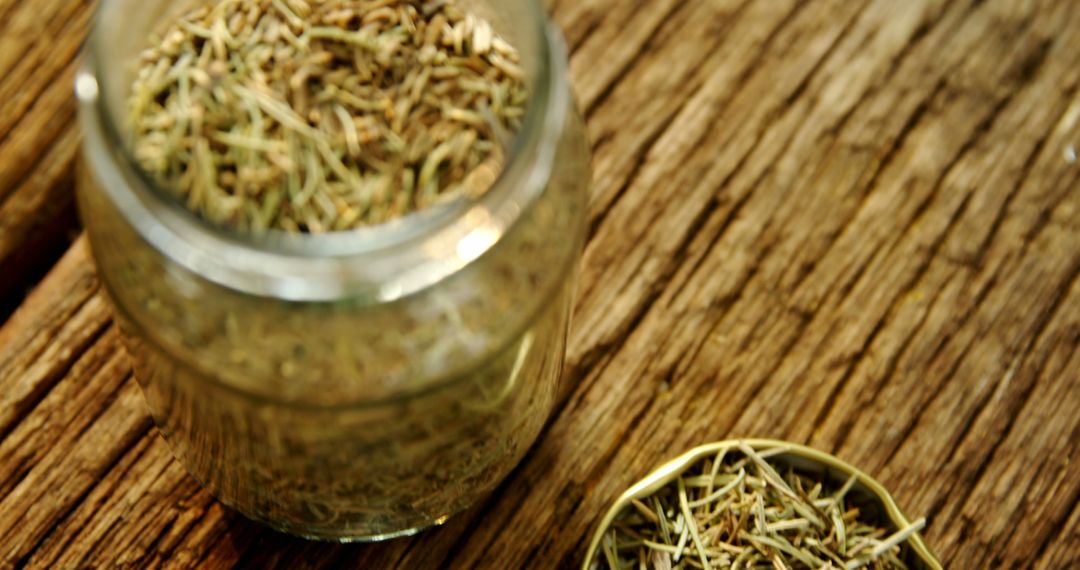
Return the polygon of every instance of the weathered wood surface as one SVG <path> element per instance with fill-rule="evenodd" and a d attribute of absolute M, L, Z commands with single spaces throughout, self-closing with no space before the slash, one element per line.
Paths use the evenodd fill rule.
<path fill-rule="evenodd" d="M 573 49 L 572 70 L 596 153 L 591 227 L 561 403 L 541 439 L 514 475 L 484 504 L 421 537 L 366 547 L 316 544 L 276 535 L 220 506 L 184 473 L 151 425 L 80 238 L 59 258 L 75 229 L 71 208 L 71 172 L 77 145 L 69 82 L 92 5 L 82 0 L 0 0 L 0 321 L 0 565 L 40 568 L 123 566 L 453 568 L 573 567 L 599 515 L 628 484 L 682 449 L 719 438 L 754 436 L 790 439 L 830 451 L 880 477 L 909 513 L 929 516 L 928 541 L 950 568 L 1077 568 L 1080 564 L 1080 171 L 1073 149 L 1080 145 L 1080 3 L 1056 0 L 559 0 L 549 2 Z"/>

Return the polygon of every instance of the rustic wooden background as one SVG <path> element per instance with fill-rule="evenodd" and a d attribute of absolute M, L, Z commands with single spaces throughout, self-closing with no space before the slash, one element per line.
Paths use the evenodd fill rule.
<path fill-rule="evenodd" d="M 600 513 L 630 483 L 688 446 L 740 435 L 785 438 L 830 451 L 880 477 L 910 514 L 929 516 L 928 542 L 950 568 L 1080 568 L 1080 163 L 1080 1 L 1061 0 L 556 0 L 551 7 L 573 50 L 573 74 L 596 154 L 591 227 L 560 407 L 525 462 L 489 501 L 422 537 L 373 546 L 336 546 L 303 542 L 270 532 L 216 504 L 175 462 L 149 419 L 112 325 L 73 213 L 71 183 L 78 142 L 71 91 L 73 68 L 94 4 L 85 0 L 0 0 L 0 339 L 0 565 L 41 568 L 123 566 L 452 568 L 573 568 Z"/>

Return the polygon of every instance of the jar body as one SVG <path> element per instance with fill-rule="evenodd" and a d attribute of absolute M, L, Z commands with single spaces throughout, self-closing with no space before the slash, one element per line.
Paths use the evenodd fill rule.
<path fill-rule="evenodd" d="M 112 302 L 140 383 L 156 423 L 188 470 L 219 499 L 248 516 L 292 534 L 330 540 L 374 540 L 407 534 L 442 521 L 479 500 L 510 472 L 538 436 L 554 404 L 561 371 L 577 266 L 585 231 L 589 156 L 582 126 L 564 83 L 551 87 L 562 94 L 566 107 L 552 117 L 554 159 L 541 189 L 517 203 L 520 211 L 488 248 L 475 257 L 459 250 L 458 268 L 421 289 L 393 299 L 345 292 L 333 299 L 299 300 L 242 291 L 200 273 L 147 237 L 154 220 L 136 219 L 118 200 L 118 183 L 138 195 L 137 180 L 108 174 L 124 154 L 89 130 L 78 185 L 78 203 L 104 287 Z M 338 263 L 362 265 L 368 261 L 361 253 Z"/>

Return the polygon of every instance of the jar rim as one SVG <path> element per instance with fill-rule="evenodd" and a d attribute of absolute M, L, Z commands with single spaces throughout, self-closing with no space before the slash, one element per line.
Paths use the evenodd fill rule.
<path fill-rule="evenodd" d="M 220 228 L 183 207 L 153 180 L 131 155 L 104 95 L 109 86 L 101 77 L 105 11 L 116 7 L 116 0 L 102 0 L 74 86 L 80 109 L 84 156 L 92 165 L 100 186 L 139 235 L 167 259 L 198 276 L 233 291 L 292 302 L 325 302 L 368 299 L 374 303 L 390 303 L 423 291 L 464 269 L 494 246 L 547 185 L 554 167 L 555 153 L 570 105 L 569 90 L 565 84 L 566 52 L 560 33 L 549 21 L 538 1 L 526 0 L 530 21 L 536 22 L 537 60 L 529 101 L 521 130 L 516 134 L 505 166 L 490 189 L 484 194 L 425 209 L 384 224 L 322 235 L 272 232 L 257 240 Z"/>

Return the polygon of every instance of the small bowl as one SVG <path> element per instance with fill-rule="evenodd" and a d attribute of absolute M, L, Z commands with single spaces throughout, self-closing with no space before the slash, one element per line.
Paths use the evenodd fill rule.
<path fill-rule="evenodd" d="M 617 516 L 634 500 L 649 496 L 673 481 L 681 474 L 699 461 L 726 449 L 737 449 L 741 442 L 759 452 L 769 452 L 769 461 L 791 466 L 803 472 L 816 476 L 823 475 L 822 480 L 842 484 L 855 475 L 856 482 L 851 491 L 852 496 L 859 498 L 863 503 L 880 508 L 878 515 L 884 523 L 885 517 L 897 529 L 908 527 L 911 523 L 885 488 L 873 478 L 847 463 L 833 456 L 805 446 L 777 440 L 762 439 L 726 440 L 697 447 L 658 468 L 623 493 L 606 513 L 593 536 L 581 570 L 590 570 L 598 552 L 603 536 Z M 942 564 L 927 547 L 919 533 L 913 533 L 904 544 L 909 551 L 910 562 L 913 570 L 942 570 Z"/>

